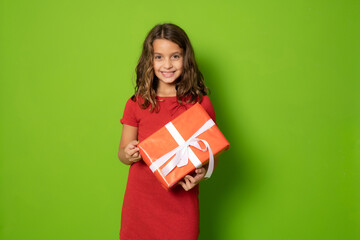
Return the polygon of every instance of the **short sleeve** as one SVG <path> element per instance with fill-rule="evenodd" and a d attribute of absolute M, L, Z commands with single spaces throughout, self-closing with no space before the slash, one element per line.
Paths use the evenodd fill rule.
<path fill-rule="evenodd" d="M 134 101 L 130 98 L 127 102 L 125 106 L 124 113 L 121 120 L 119 121 L 123 124 L 126 124 L 131 126 L 138 127 L 139 124 L 136 112 L 137 112 L 136 110 L 138 107 L 138 105 L 136 101 Z"/>
<path fill-rule="evenodd" d="M 214 109 L 209 97 L 207 96 L 203 96 L 201 103 L 200 103 L 202 107 L 206 110 L 209 115 L 213 120 L 216 124 L 216 118 Z"/>

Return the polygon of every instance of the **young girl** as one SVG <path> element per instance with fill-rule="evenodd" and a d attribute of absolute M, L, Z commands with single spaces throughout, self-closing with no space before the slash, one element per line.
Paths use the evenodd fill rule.
<path fill-rule="evenodd" d="M 173 24 L 161 24 L 154 27 L 148 34 L 144 42 L 142 52 L 136 68 L 137 77 L 136 81 L 135 94 L 127 101 L 121 122 L 123 127 L 118 156 L 123 163 L 130 166 L 128 180 L 123 203 L 120 236 L 121 240 L 171 239 L 188 240 L 197 239 L 199 234 L 199 226 L 198 183 L 203 180 L 206 173 L 206 166 L 195 170 L 195 174 L 185 176 L 179 185 L 168 191 L 163 188 L 147 165 L 142 160 L 137 144 L 149 136 L 197 102 L 201 104 L 215 122 L 215 115 L 213 107 L 208 96 L 203 77 L 196 64 L 193 49 L 186 33 L 179 27 Z M 215 167 L 218 162 L 215 157 Z"/>

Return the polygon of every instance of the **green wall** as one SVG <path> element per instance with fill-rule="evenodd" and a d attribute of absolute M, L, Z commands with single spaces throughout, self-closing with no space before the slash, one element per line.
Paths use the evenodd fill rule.
<path fill-rule="evenodd" d="M 201 239 L 284 240 L 360 240 L 360 106 L 359 102 L 360 60 L 360 2 L 355 0 L 335 1 L 306 0 L 300 1 L 158 1 L 92 1 L 78 0 L 46 1 L 22 1 L 0 0 L 0 229 L 0 240 L 118 239 L 122 199 L 126 184 L 128 168 L 117 160 L 117 151 L 122 127 L 119 121 L 126 101 L 133 92 L 134 70 L 145 35 L 156 23 L 172 22 L 181 26 L 188 34 L 193 44 L 199 65 L 212 92 L 210 96 L 215 108 L 219 126 L 231 144 L 231 149 L 223 155 L 212 178 L 201 184 Z"/>

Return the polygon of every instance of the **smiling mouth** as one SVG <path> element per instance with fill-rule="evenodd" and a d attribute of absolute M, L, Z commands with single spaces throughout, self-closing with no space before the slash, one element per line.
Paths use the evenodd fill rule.
<path fill-rule="evenodd" d="M 174 76 L 176 71 L 160 71 L 163 76 L 163 77 L 168 78 L 170 78 Z"/>

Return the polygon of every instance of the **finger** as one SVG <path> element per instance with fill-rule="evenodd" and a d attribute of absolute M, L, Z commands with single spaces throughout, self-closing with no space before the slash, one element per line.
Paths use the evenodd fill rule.
<path fill-rule="evenodd" d="M 131 156 L 132 156 L 140 150 L 136 147 L 133 149 L 131 149 L 127 150 L 127 154 Z"/>
<path fill-rule="evenodd" d="M 186 175 L 184 178 L 184 182 L 187 183 L 191 183 L 191 180 L 189 180 L 193 177 L 190 175 Z"/>
<path fill-rule="evenodd" d="M 190 178 L 186 178 L 185 181 L 186 185 L 188 189 L 189 190 L 195 186 L 197 184 L 193 182 L 194 180 L 192 177 Z"/>
<path fill-rule="evenodd" d="M 189 175 L 187 175 L 183 178 L 185 179 L 187 179 L 192 176 Z"/>
<path fill-rule="evenodd" d="M 137 148 L 137 141 L 133 140 L 135 141 L 132 141 L 129 143 L 128 144 L 125 148 L 125 150 L 129 150 Z"/>
<path fill-rule="evenodd" d="M 206 173 L 207 172 L 203 171 L 199 173 L 195 173 L 197 174 L 193 177 L 196 179 L 200 179 L 204 178 L 204 177 Z"/>
<path fill-rule="evenodd" d="M 184 182 L 180 181 L 179 183 L 183 188 L 185 191 L 188 191 L 188 187 L 187 186 Z"/>
<path fill-rule="evenodd" d="M 128 150 L 136 148 L 136 145 L 129 144 L 127 147 L 127 149 L 130 149 Z"/>
<path fill-rule="evenodd" d="M 197 185 L 192 183 L 191 183 L 189 179 L 186 179 L 185 182 L 186 182 L 185 186 L 186 184 L 186 189 L 184 190 L 188 191 L 190 190 L 195 186 Z"/>
<path fill-rule="evenodd" d="M 196 169 L 195 171 L 198 175 L 199 174 L 205 173 L 205 168 L 198 168 L 200 169 Z"/>
<path fill-rule="evenodd" d="M 134 140 L 130 142 L 131 145 L 136 146 L 140 143 L 138 142 L 140 141 Z"/>
<path fill-rule="evenodd" d="M 185 181 L 183 182 L 187 185 L 190 183 L 189 180 L 187 176 L 185 176 L 183 181 Z"/>
<path fill-rule="evenodd" d="M 186 178 L 185 179 L 189 181 L 191 183 L 195 183 L 196 182 L 194 177 L 189 175 L 188 175 L 184 177 Z"/>
<path fill-rule="evenodd" d="M 136 162 L 140 161 L 142 159 L 141 156 L 140 157 L 134 158 L 133 157 L 131 161 Z"/>
<path fill-rule="evenodd" d="M 203 180 L 205 175 L 201 174 L 203 175 L 196 175 L 194 178 L 194 183 L 198 184 L 199 183 Z"/>
<path fill-rule="evenodd" d="M 204 173 L 202 174 L 196 174 L 194 177 L 190 175 L 186 175 L 184 178 L 184 180 L 188 180 L 192 186 L 192 187 L 196 185 L 204 178 L 205 174 Z"/>
<path fill-rule="evenodd" d="M 133 145 L 129 144 L 127 148 L 129 150 L 138 149 L 136 145 Z"/>

